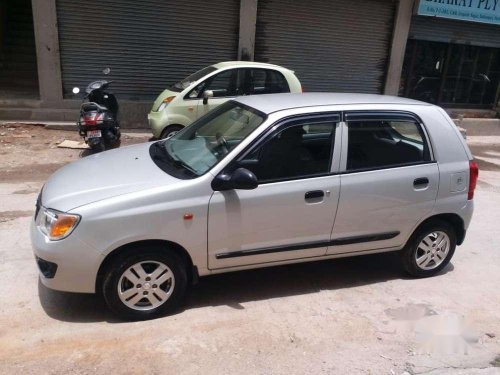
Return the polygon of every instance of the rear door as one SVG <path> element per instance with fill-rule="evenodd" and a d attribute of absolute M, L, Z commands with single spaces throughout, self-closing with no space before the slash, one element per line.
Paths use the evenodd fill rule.
<path fill-rule="evenodd" d="M 425 128 L 416 116 L 407 113 L 381 112 L 346 112 L 343 135 L 345 138 L 343 144 L 348 146 L 343 152 L 341 179 L 342 190 L 328 254 L 334 254 L 397 247 L 403 245 L 412 231 L 422 218 L 432 211 L 437 195 L 439 179 L 438 166 L 434 159 Z"/>
<path fill-rule="evenodd" d="M 340 176 L 336 173 L 340 164 L 340 151 L 339 114 L 325 116 L 311 115 L 303 118 L 290 120 L 276 126 L 262 139 L 233 163 L 233 168 L 242 167 L 249 169 L 256 175 L 260 184 L 255 190 L 235 190 L 214 192 L 209 204 L 208 233 L 208 257 L 210 269 L 233 267 L 303 258 L 323 256 L 326 252 L 336 212 L 340 188 Z"/>

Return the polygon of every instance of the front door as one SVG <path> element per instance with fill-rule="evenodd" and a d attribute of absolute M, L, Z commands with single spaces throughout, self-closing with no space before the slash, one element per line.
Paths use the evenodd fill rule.
<path fill-rule="evenodd" d="M 241 94 L 244 69 L 231 69 L 223 71 L 209 78 L 203 83 L 199 93 L 198 108 L 197 115 L 200 117 L 227 101 Z M 203 92 L 212 90 L 213 96 L 204 101 L 203 98 Z"/>
<path fill-rule="evenodd" d="M 341 180 L 342 188 L 335 225 L 333 229 L 329 254 L 337 254 L 368 250 L 401 247 L 419 222 L 433 210 L 437 194 L 439 179 L 439 172 L 437 164 L 433 158 L 425 130 L 416 118 L 408 114 L 386 113 L 373 111 L 369 113 L 347 113 L 344 135 L 348 136 L 347 147 Z"/>
<path fill-rule="evenodd" d="M 241 266 L 320 256 L 326 253 L 336 212 L 340 189 L 340 178 L 335 172 L 340 164 L 340 135 L 338 114 L 326 116 L 311 116 L 290 120 L 276 127 L 261 141 L 248 150 L 227 168 L 243 167 L 252 171 L 258 178 L 259 186 L 253 190 L 235 190 L 214 192 L 209 204 L 208 233 L 208 253 L 210 269 Z"/>

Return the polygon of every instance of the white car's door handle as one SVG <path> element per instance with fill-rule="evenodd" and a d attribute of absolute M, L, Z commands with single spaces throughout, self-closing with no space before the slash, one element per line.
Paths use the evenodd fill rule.
<path fill-rule="evenodd" d="M 325 194 L 324 195 L 324 191 L 320 190 L 313 190 L 315 191 L 310 191 L 305 193 L 305 200 L 309 200 L 314 199 L 323 198 Z"/>
<path fill-rule="evenodd" d="M 414 180 L 413 184 L 415 188 L 422 188 L 426 187 L 429 183 L 429 179 L 426 177 L 421 177 L 423 178 L 418 178 Z"/>

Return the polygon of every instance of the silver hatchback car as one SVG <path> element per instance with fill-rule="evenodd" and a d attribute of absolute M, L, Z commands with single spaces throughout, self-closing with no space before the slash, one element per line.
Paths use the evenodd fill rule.
<path fill-rule="evenodd" d="M 398 97 L 355 94 L 311 94 L 276 94 L 243 97 L 223 104 L 169 139 L 105 152 L 68 164 L 49 178 L 40 195 L 31 229 L 31 238 L 42 281 L 49 288 L 71 292 L 102 293 L 111 310 L 125 319 L 148 319 L 171 311 L 178 306 L 189 284 L 202 276 L 239 270 L 381 252 L 399 251 L 406 272 L 417 277 L 433 276 L 448 264 L 457 246 L 462 243 L 473 212 L 473 196 L 479 171 L 466 144 L 453 122 L 440 107 Z"/>

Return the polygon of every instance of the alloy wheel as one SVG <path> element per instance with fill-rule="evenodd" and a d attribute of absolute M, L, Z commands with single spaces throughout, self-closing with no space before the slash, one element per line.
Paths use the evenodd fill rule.
<path fill-rule="evenodd" d="M 122 303 L 131 309 L 144 311 L 154 309 L 162 305 L 169 299 L 173 292 L 175 287 L 175 278 L 173 273 L 169 267 L 162 263 L 157 261 L 141 261 L 128 268 L 121 276 L 118 283 L 118 295 Z"/>
<path fill-rule="evenodd" d="M 450 250 L 451 242 L 449 237 L 444 231 L 435 231 L 426 235 L 419 244 L 415 253 L 415 259 L 418 267 L 423 270 L 431 270 L 440 266 L 445 260 Z"/>

